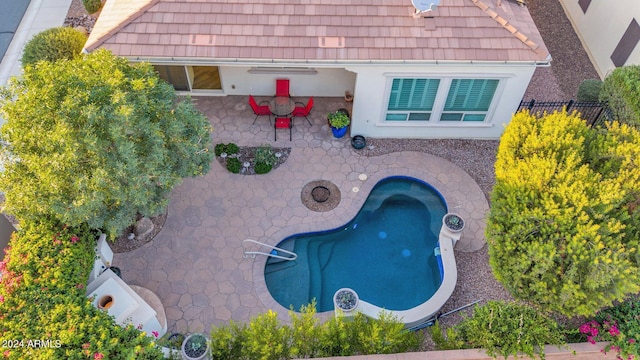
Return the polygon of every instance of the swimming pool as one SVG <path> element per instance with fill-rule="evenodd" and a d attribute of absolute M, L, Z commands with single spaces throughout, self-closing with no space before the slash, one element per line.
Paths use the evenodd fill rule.
<path fill-rule="evenodd" d="M 273 258 L 267 260 L 264 270 L 265 282 L 270 293 L 277 302 L 286 308 L 292 306 L 296 309 L 316 299 L 319 312 L 333 310 L 333 295 L 340 288 L 350 288 L 356 291 L 361 301 L 372 308 L 402 311 L 416 308 L 429 301 L 440 288 L 445 275 L 439 263 L 439 240 L 443 217 L 447 211 L 446 203 L 438 191 L 423 181 L 414 178 L 396 176 L 383 179 L 374 186 L 359 212 L 350 222 L 334 230 L 293 235 L 280 242 L 276 247 L 295 252 L 298 256 L 296 260 L 290 261 Z"/>

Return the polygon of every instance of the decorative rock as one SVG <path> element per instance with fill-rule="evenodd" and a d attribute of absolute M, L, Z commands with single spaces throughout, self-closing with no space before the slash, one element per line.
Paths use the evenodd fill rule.
<path fill-rule="evenodd" d="M 138 221 L 135 226 L 134 231 L 137 237 L 145 238 L 145 237 L 150 235 L 154 229 L 154 225 L 152 221 L 148 218 L 144 217 Z"/>
<path fill-rule="evenodd" d="M 74 29 L 80 32 L 81 32 L 87 36 L 89 35 L 89 31 L 83 26 L 82 26 L 78 25 L 80 26 L 75 26 Z"/>

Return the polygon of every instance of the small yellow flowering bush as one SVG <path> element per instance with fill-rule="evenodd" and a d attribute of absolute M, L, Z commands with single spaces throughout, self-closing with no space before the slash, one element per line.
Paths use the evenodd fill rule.
<path fill-rule="evenodd" d="M 638 242 L 640 230 L 640 133 L 632 127 L 616 123 L 608 124 L 605 129 L 591 129 L 577 115 L 558 112 L 537 119 L 526 111 L 515 115 L 501 138 L 495 165 L 496 183 L 491 196 L 492 204 L 486 235 L 489 243 L 490 263 L 497 278 L 515 297 L 537 304 L 544 310 L 556 311 L 566 315 L 593 315 L 600 309 L 639 291 Z"/>
<path fill-rule="evenodd" d="M 122 328 L 106 313 L 95 308 L 85 294 L 88 274 L 93 265 L 94 247 L 97 234 L 89 230 L 87 226 L 72 228 L 49 222 L 23 223 L 23 228 L 12 239 L 0 268 L 2 275 L 0 282 L 0 342 L 2 346 L 0 357 L 6 359 L 156 359 L 163 358 L 149 337 L 132 326 Z"/>

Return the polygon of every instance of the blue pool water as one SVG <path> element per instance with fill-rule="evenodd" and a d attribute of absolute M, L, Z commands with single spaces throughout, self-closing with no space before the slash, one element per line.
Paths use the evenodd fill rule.
<path fill-rule="evenodd" d="M 299 257 L 292 262 L 271 258 L 267 261 L 264 272 L 267 286 L 273 298 L 286 308 L 292 306 L 296 310 L 316 299 L 318 311 L 333 310 L 333 295 L 338 289 L 346 287 L 354 289 L 362 300 L 389 310 L 406 310 L 423 303 L 433 295 L 441 284 L 441 275 L 434 251 L 437 247 L 442 218 L 447 212 L 446 204 L 440 194 L 425 182 L 410 177 L 392 177 L 381 180 L 374 187 L 355 218 L 340 228 L 321 232 L 297 234 L 283 240 L 277 247 L 295 252 Z"/>

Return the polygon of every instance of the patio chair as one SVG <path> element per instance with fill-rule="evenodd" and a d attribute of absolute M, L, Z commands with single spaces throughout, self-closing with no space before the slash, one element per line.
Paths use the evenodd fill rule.
<path fill-rule="evenodd" d="M 278 97 L 290 97 L 290 89 L 289 91 L 290 80 L 288 79 L 276 79 L 276 92 L 275 96 Z"/>
<path fill-rule="evenodd" d="M 275 121 L 274 128 L 274 141 L 277 141 L 277 130 L 280 129 L 285 128 L 289 128 L 290 132 L 290 142 L 292 139 L 292 127 L 293 125 L 292 118 L 286 117 L 277 117 Z"/>
<path fill-rule="evenodd" d="M 270 120 L 271 112 L 268 105 L 261 105 L 264 104 L 268 104 L 268 101 L 263 101 L 258 104 L 255 99 L 252 95 L 249 95 L 249 103 L 256 116 L 252 125 L 255 124 L 256 121 L 259 116 L 265 115 L 269 116 L 269 121 L 271 124 L 271 118 Z"/>
<path fill-rule="evenodd" d="M 305 104 L 300 102 L 296 102 L 296 105 L 303 105 L 301 106 L 296 106 L 291 116 L 294 117 L 299 117 L 304 116 L 311 127 L 311 125 L 312 125 L 308 117 L 309 114 L 314 105 L 313 97 L 310 97 L 308 102 L 305 106 Z"/>

